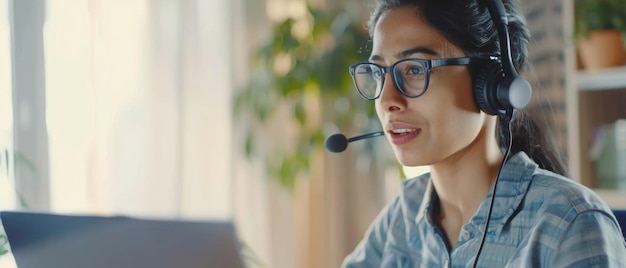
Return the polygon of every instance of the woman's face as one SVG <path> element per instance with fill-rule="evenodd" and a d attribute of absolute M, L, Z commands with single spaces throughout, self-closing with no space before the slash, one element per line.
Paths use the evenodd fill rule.
<path fill-rule="evenodd" d="M 431 165 L 467 150 L 471 146 L 484 128 L 487 115 L 479 111 L 472 96 L 472 83 L 468 67 L 462 66 L 442 66 L 431 69 L 429 84 L 426 93 L 417 98 L 407 98 L 397 90 L 390 75 L 386 74 L 382 94 L 375 102 L 377 114 L 399 162 L 406 166 Z M 444 36 L 424 21 L 417 7 L 405 6 L 383 13 L 375 26 L 373 37 L 373 48 L 370 61 L 383 66 L 390 66 L 400 60 L 407 58 L 436 59 L 443 58 L 465 57 L 464 52 L 444 38 Z"/>

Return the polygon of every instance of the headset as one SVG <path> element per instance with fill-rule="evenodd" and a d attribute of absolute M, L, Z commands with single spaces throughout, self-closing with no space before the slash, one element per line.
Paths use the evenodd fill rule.
<path fill-rule="evenodd" d="M 490 57 L 488 64 L 481 64 L 474 76 L 473 89 L 474 99 L 478 107 L 487 114 L 494 115 L 504 116 L 516 109 L 522 109 L 529 103 L 532 95 L 532 89 L 530 83 L 519 75 L 514 66 L 511 54 L 507 14 L 502 0 L 487 0 L 487 6 L 497 31 L 500 45 L 500 57 L 494 56 Z"/>
<path fill-rule="evenodd" d="M 473 92 L 475 101 L 480 109 L 488 114 L 503 117 L 508 122 L 508 145 L 494 183 L 482 236 L 472 267 L 476 267 L 485 242 L 491 216 L 498 183 L 501 171 L 508 158 L 512 145 L 511 123 L 515 110 L 525 108 L 528 104 L 532 96 L 532 88 L 529 82 L 518 74 L 514 66 L 511 54 L 507 14 L 502 0 L 487 0 L 487 7 L 493 22 L 496 27 L 500 45 L 500 57 L 494 56 L 490 57 L 488 64 L 480 65 L 474 78 L 473 87 Z"/>

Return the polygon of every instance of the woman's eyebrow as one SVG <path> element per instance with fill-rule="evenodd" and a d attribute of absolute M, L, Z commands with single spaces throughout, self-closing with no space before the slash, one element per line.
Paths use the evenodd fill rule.
<path fill-rule="evenodd" d="M 420 47 L 416 47 L 405 50 L 395 54 L 396 59 L 397 58 L 406 58 L 414 54 L 420 53 L 425 54 L 436 56 L 440 55 L 441 54 L 429 48 L 418 46 Z M 374 54 L 370 56 L 369 61 L 384 61 L 384 59 L 381 55 Z"/>

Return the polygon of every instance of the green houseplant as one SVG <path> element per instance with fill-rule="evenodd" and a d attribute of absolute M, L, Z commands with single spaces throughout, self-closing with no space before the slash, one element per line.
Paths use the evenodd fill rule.
<path fill-rule="evenodd" d="M 334 9 L 321 10 L 308 6 L 306 17 L 298 19 L 288 18 L 274 25 L 269 39 L 258 47 L 254 56 L 254 66 L 249 84 L 235 96 L 234 110 L 236 121 L 245 122 L 245 150 L 248 157 L 259 157 L 263 161 L 270 177 L 278 179 L 285 188 L 293 188 L 296 177 L 308 174 L 311 168 L 311 157 L 322 150 L 325 137 L 335 132 L 362 133 L 378 128 L 374 115 L 373 104 L 360 98 L 354 89 L 348 70 L 351 64 L 366 60 L 369 54 L 369 37 L 363 22 L 356 18 L 363 18 L 361 6 L 355 3 L 346 3 L 351 6 Z M 267 131 L 276 133 L 291 132 L 290 136 L 277 138 L 282 142 L 268 146 Z M 365 142 L 365 151 L 373 152 L 374 146 Z M 285 118 L 284 113 L 292 114 Z M 277 135 L 269 134 L 275 139 Z"/>
<path fill-rule="evenodd" d="M 0 234 L 0 258 L 4 255 L 8 253 L 9 251 L 7 247 L 8 245 L 8 239 L 6 235 L 4 234 Z"/>
<path fill-rule="evenodd" d="M 574 5 L 575 9 L 574 20 L 574 30 L 577 38 L 578 50 L 583 66 L 587 69 L 599 69 L 607 67 L 623 65 L 626 61 L 626 52 L 624 45 L 623 37 L 626 32 L 626 2 L 622 0 L 575 0 Z"/>
<path fill-rule="evenodd" d="M 35 163 L 22 153 L 8 149 L 4 149 L 4 150 L 0 155 L 0 172 L 4 172 L 4 176 L 9 179 L 13 176 L 14 170 L 18 169 L 28 173 L 32 178 L 37 179 L 38 175 L 38 171 Z M 16 191 L 15 194 L 19 206 L 23 208 L 28 208 L 29 206 L 23 195 L 20 192 Z"/>
<path fill-rule="evenodd" d="M 616 30 L 623 33 L 626 33 L 626 3 L 622 0 L 575 0 L 575 30 L 577 36 L 587 36 L 592 32 L 598 30 Z"/>
<path fill-rule="evenodd" d="M 12 175 L 12 170 L 19 168 L 29 172 L 36 178 L 37 174 L 37 169 L 34 163 L 25 156 L 18 152 L 13 151 L 6 148 L 0 155 L 0 172 L 4 173 L 5 178 L 10 179 Z M 9 253 L 9 247 L 8 238 L 1 227 L 2 226 L 0 221 L 0 258 L 2 258 L 5 254 Z M 28 208 L 28 205 L 23 196 L 19 192 L 15 192 L 19 206 L 23 208 Z"/>

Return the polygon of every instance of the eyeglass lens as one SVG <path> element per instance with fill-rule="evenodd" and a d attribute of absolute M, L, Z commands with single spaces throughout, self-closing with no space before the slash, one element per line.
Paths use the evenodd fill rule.
<path fill-rule="evenodd" d="M 410 97 L 415 97 L 421 95 L 425 91 L 427 80 L 426 68 L 422 62 L 413 60 L 406 60 L 398 63 L 392 66 L 392 77 L 398 89 L 404 94 Z M 365 98 L 372 99 L 379 97 L 383 86 L 385 69 L 377 65 L 368 63 L 363 63 L 355 66 L 354 75 L 355 85 L 359 91 Z"/>

